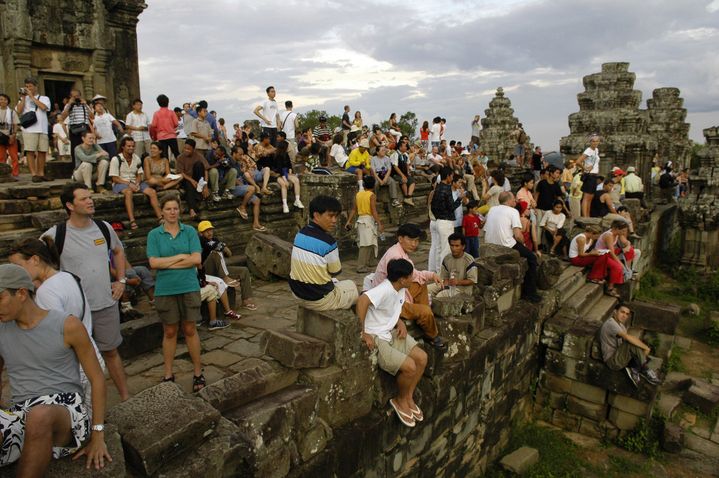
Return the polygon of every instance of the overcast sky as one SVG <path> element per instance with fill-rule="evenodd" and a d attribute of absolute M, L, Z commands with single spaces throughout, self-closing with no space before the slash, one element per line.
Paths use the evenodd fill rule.
<path fill-rule="evenodd" d="M 702 129 L 719 123 L 719 0 L 441 0 L 366 0 L 361 2 L 294 0 L 250 2 L 238 0 L 146 0 L 149 6 L 141 15 L 138 27 L 141 91 L 148 112 L 156 110 L 155 96 L 165 92 L 174 106 L 188 100 L 204 99 L 230 124 L 254 117 L 251 110 L 265 98 L 265 86 L 275 85 L 278 101 L 293 100 L 297 112 L 321 108 L 338 115 L 345 103 L 361 111 L 366 123 L 383 121 L 393 112 L 415 111 L 420 121 L 439 115 L 448 118 L 448 137 L 467 141 L 473 114 L 483 114 L 497 87 L 502 86 L 531 138 L 546 151 L 558 149 L 559 138 L 568 134 L 567 116 L 578 109 L 576 94 L 583 91 L 582 76 L 600 71 L 602 62 L 628 61 L 637 78 L 635 88 L 643 92 L 643 108 L 654 87 L 678 86 L 689 112 L 690 138 L 703 142 Z"/>

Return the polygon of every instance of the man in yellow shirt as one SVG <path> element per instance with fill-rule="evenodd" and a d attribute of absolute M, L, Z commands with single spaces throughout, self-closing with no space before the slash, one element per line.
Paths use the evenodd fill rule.
<path fill-rule="evenodd" d="M 367 139 L 363 139 L 359 142 L 359 146 L 351 152 L 345 165 L 345 167 L 348 172 L 357 174 L 358 185 L 360 191 L 364 190 L 363 185 L 363 175 L 370 172 L 370 167 L 369 142 Z"/>

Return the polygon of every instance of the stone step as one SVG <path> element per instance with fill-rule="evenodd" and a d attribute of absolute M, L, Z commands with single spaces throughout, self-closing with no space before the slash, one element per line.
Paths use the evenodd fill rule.
<path fill-rule="evenodd" d="M 580 289 L 586 282 L 583 269 L 575 266 L 570 266 L 563 271 L 555 287 L 559 295 L 558 302 L 560 307 Z"/>
<path fill-rule="evenodd" d="M 603 292 L 602 286 L 594 283 L 584 283 L 562 306 L 566 313 L 571 314 L 580 315 L 585 312 L 602 296 Z"/>
<path fill-rule="evenodd" d="M 4 215 L 0 215 L 0 232 L 11 231 L 19 229 L 28 228 L 32 227 L 31 215 L 25 214 L 6 214 Z"/>
<path fill-rule="evenodd" d="M 273 330 L 268 330 L 263 333 L 260 342 L 260 346 L 269 355 L 276 359 L 283 365 L 292 369 L 315 368 L 328 367 L 330 356 L 329 343 L 315 338 L 286 329 L 277 331 Z"/>
<path fill-rule="evenodd" d="M 584 316 L 586 320 L 597 323 L 599 326 L 612 314 L 617 301 L 617 299 L 611 296 L 606 295 L 602 295 L 592 307 L 588 311 Z"/>

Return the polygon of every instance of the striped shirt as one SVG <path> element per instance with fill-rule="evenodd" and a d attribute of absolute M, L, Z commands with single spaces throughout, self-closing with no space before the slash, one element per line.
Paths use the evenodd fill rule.
<path fill-rule="evenodd" d="M 74 103 L 69 103 L 67 108 L 69 108 L 68 123 L 69 125 L 90 124 L 90 114 L 89 107 L 84 104 L 78 105 Z"/>
<path fill-rule="evenodd" d="M 337 242 L 334 238 L 314 223 L 310 222 L 310 224 L 301 229 L 295 237 L 291 258 L 291 268 L 289 284 L 294 295 L 299 299 L 311 301 L 318 301 L 334 290 L 334 284 L 331 276 L 341 273 L 341 266 Z"/>

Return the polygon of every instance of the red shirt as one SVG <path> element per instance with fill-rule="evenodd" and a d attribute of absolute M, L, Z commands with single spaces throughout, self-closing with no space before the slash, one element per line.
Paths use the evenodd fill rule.
<path fill-rule="evenodd" d="M 468 214 L 464 216 L 462 224 L 465 233 L 465 237 L 478 237 L 480 230 L 482 227 L 482 221 L 477 215 L 473 214 Z"/>
<path fill-rule="evenodd" d="M 175 113 L 167 107 L 163 107 L 154 113 L 150 129 L 154 131 L 157 140 L 173 139 L 177 138 L 176 129 L 178 125 L 178 119 Z"/>

